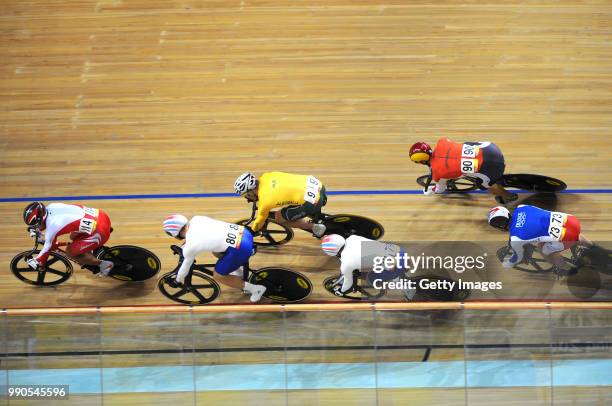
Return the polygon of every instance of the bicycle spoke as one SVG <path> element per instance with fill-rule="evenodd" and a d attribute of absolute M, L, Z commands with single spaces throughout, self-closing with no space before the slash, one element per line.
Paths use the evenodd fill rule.
<path fill-rule="evenodd" d="M 533 259 L 532 260 L 532 264 L 538 271 L 542 271 L 546 270 L 539 264 L 542 262 L 546 262 L 545 260 Z"/>
<path fill-rule="evenodd" d="M 201 294 L 200 293 L 200 292 L 196 290 L 193 290 L 190 292 L 200 300 L 200 302 L 206 302 L 209 298 L 206 297 Z"/>
<path fill-rule="evenodd" d="M 53 264 L 60 260 L 60 257 L 58 256 L 56 256 L 47 261 L 47 267 L 48 267 Z"/>
<path fill-rule="evenodd" d="M 20 273 L 35 272 L 37 272 L 37 270 L 35 270 L 29 267 L 25 267 L 23 268 L 16 268 L 16 271 Z"/>
<path fill-rule="evenodd" d="M 44 271 L 40 272 L 38 272 L 36 283 L 38 284 L 42 284 L 44 283 L 44 279 L 46 275 L 46 272 Z"/>
<path fill-rule="evenodd" d="M 210 284 L 200 285 L 191 285 L 192 287 L 196 289 L 205 288 L 214 288 L 214 286 L 211 282 Z"/>
<path fill-rule="evenodd" d="M 286 230 L 267 230 L 267 234 L 287 234 Z"/>
<path fill-rule="evenodd" d="M 60 276 L 64 277 L 67 273 L 68 272 L 64 272 L 57 270 L 56 269 L 47 267 L 47 272 Z"/>
<path fill-rule="evenodd" d="M 178 299 L 182 296 L 188 293 L 190 291 L 186 288 L 182 288 L 182 289 L 175 293 L 171 295 L 170 296 L 174 299 Z"/>
<path fill-rule="evenodd" d="M 276 243 L 276 240 L 275 240 L 270 236 L 268 232 L 265 232 L 267 233 L 261 235 L 269 242 L 273 244 Z"/>

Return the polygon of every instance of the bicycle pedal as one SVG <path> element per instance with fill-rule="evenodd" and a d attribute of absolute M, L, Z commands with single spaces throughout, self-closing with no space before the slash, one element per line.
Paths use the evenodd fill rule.
<path fill-rule="evenodd" d="M 81 268 L 89 271 L 92 272 L 93 275 L 97 275 L 100 271 L 99 267 L 98 266 L 86 265 L 82 265 Z"/>
<path fill-rule="evenodd" d="M 167 285 L 173 288 L 183 288 L 184 286 L 183 284 L 177 281 L 173 278 L 171 277 L 166 280 Z"/>

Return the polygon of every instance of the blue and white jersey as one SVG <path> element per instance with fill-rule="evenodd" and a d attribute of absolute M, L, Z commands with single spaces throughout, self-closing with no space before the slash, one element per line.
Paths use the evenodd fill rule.
<path fill-rule="evenodd" d="M 553 212 L 529 205 L 519 205 L 513 213 L 510 225 L 510 245 L 514 252 L 508 263 L 503 264 L 509 266 L 513 266 L 522 261 L 524 253 L 524 246 L 528 244 L 557 242 L 563 239 L 565 232 L 565 224 L 569 215 L 559 212 Z"/>

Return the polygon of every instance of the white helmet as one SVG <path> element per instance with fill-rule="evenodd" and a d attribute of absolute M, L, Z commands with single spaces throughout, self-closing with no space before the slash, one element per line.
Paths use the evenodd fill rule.
<path fill-rule="evenodd" d="M 253 189 L 257 186 L 257 180 L 255 176 L 250 172 L 245 172 L 239 176 L 236 180 L 234 184 L 235 191 L 238 195 L 242 195 L 247 192 Z"/>
<path fill-rule="evenodd" d="M 188 219 L 184 216 L 180 214 L 174 214 L 166 217 L 163 223 L 163 228 L 166 233 L 171 236 L 177 238 L 180 232 L 188 222 Z"/>
<path fill-rule="evenodd" d="M 503 230 L 507 230 L 510 220 L 510 213 L 508 209 L 502 206 L 498 206 L 491 209 L 488 214 L 488 224 L 496 228 Z"/>
<path fill-rule="evenodd" d="M 344 246 L 346 242 L 345 238 L 339 235 L 335 234 L 331 234 L 323 237 L 321 241 L 321 248 L 327 255 L 332 256 L 336 256 Z"/>

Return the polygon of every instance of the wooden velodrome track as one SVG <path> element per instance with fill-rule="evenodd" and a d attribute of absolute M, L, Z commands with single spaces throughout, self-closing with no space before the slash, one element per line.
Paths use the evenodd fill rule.
<path fill-rule="evenodd" d="M 571 189 L 611 189 L 612 4 L 608 1 L 517 2 L 416 2 L 355 0 L 311 1 L 132 1 L 110 0 L 71 2 L 34 0 L 29 2 L 5 1 L 0 8 L 0 101 L 0 197 L 11 199 L 29 197 L 162 194 L 231 192 L 234 179 L 240 172 L 277 170 L 316 175 L 330 191 L 417 189 L 414 179 L 424 171 L 407 158 L 408 147 L 418 139 L 434 142 L 443 135 L 455 140 L 486 140 L 496 142 L 505 153 L 508 172 L 540 173 L 565 180 Z M 386 229 L 385 239 L 407 241 L 502 241 L 507 237 L 487 227 L 483 217 L 494 202 L 490 196 L 474 195 L 468 198 L 392 194 L 331 196 L 325 211 L 361 214 L 379 220 Z M 20 215 L 26 202 L 0 202 L 0 307 L 31 307 L 168 304 L 152 281 L 132 287 L 77 271 L 71 280 L 56 289 L 36 289 L 21 283 L 10 274 L 8 263 L 15 254 L 32 247 Z M 160 257 L 166 273 L 177 263 L 167 247 L 174 242 L 161 231 L 161 220 L 170 213 L 202 214 L 229 221 L 248 216 L 250 207 L 240 198 L 71 200 L 107 210 L 116 229 L 108 243 L 146 246 Z M 336 264 L 321 253 L 316 240 L 298 230 L 294 242 L 256 255 L 253 266 L 282 265 L 306 273 L 316 285 L 311 300 L 334 300 L 320 287 L 323 278 L 334 273 Z M 557 210 L 577 214 L 588 237 L 602 242 L 611 239 L 612 199 L 609 193 L 571 193 L 560 195 Z M 218 303 L 248 301 L 243 295 L 224 289 Z"/>
<path fill-rule="evenodd" d="M 540 173 L 564 179 L 571 189 L 610 187 L 611 76 L 610 6 L 607 2 L 493 5 L 454 2 L 429 4 L 375 3 L 368 1 L 294 2 L 198 2 L 102 1 L 71 3 L 5 2 L 1 18 L 2 101 L 1 122 L 2 198 L 231 192 L 234 179 L 240 172 L 279 170 L 317 175 L 331 191 L 417 189 L 414 180 L 424 169 L 409 161 L 406 150 L 419 138 L 433 142 L 442 135 L 458 140 L 488 140 L 499 143 L 507 158 L 507 171 Z M 326 212 L 349 212 L 374 217 L 386 227 L 386 239 L 406 241 L 441 240 L 505 240 L 505 236 L 487 227 L 483 219 L 494 199 L 481 195 L 466 199 L 409 195 L 330 196 Z M 12 307 L 166 303 L 151 281 L 143 287 L 126 287 L 79 272 L 59 289 L 41 290 L 20 283 L 7 271 L 11 257 L 32 246 L 21 219 L 24 202 L 0 203 L 0 264 L 0 307 Z M 240 198 L 77 200 L 109 212 L 115 230 L 109 243 L 142 245 L 157 253 L 167 271 L 176 264 L 160 224 L 169 213 L 202 214 L 230 221 L 250 215 L 249 206 Z M 330 299 L 319 284 L 336 266 L 320 253 L 316 240 L 298 230 L 296 241 L 254 259 L 254 265 L 285 265 L 307 273 L 317 285 L 313 299 Z M 610 194 L 562 194 L 558 209 L 578 215 L 589 237 L 603 241 L 611 236 Z M 220 302 L 247 300 L 225 289 Z"/>

